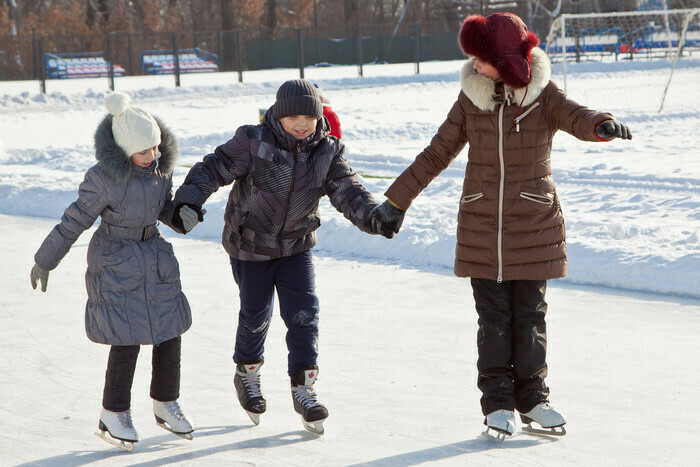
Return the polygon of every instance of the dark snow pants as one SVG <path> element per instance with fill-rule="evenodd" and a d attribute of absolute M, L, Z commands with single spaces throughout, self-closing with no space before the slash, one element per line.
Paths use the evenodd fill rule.
<path fill-rule="evenodd" d="M 286 341 L 288 352 L 288 373 L 292 379 L 299 370 L 316 366 L 318 350 L 319 301 L 315 293 L 315 275 L 311 250 L 296 255 L 265 261 L 244 261 L 231 258 L 232 269 L 235 280 L 239 287 L 240 307 L 233 360 L 237 363 L 251 363 L 263 360 L 264 346 L 273 312 L 275 288 L 278 296 L 281 316 L 287 328 Z"/>
<path fill-rule="evenodd" d="M 527 413 L 539 403 L 548 401 L 549 390 L 544 381 L 547 374 L 546 355 L 546 332 L 545 315 L 548 307 L 545 301 L 546 281 L 513 280 L 500 283 L 494 280 L 471 279 L 478 318 L 478 387 L 482 391 L 481 406 L 484 415 L 502 409 Z"/>
<path fill-rule="evenodd" d="M 103 407 L 109 411 L 118 412 L 130 409 L 131 391 L 140 345 L 129 345 L 127 346 L 112 346 L 110 350 L 103 394 Z M 152 374 L 150 392 L 150 397 L 155 400 L 163 402 L 171 401 L 179 399 L 180 378 L 181 336 L 177 337 L 153 346 L 152 357 Z"/>

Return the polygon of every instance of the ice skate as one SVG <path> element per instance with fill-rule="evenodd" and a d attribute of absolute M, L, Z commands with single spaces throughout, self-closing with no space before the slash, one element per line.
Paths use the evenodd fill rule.
<path fill-rule="evenodd" d="M 94 432 L 97 437 L 125 451 L 132 451 L 134 447 L 134 443 L 138 442 L 138 434 L 134 428 L 131 416 L 131 411 L 127 410 L 122 412 L 112 412 L 102 408 L 98 425 L 100 432 Z"/>
<path fill-rule="evenodd" d="M 291 389 L 295 411 L 301 415 L 304 428 L 309 431 L 321 435 L 324 433 L 323 422 L 328 418 L 328 412 L 326 408 L 318 402 L 313 386 L 317 378 L 318 371 L 317 367 L 312 369 L 300 370 L 293 380 Z"/>
<path fill-rule="evenodd" d="M 234 384 L 240 404 L 247 413 L 255 425 L 258 425 L 260 421 L 260 415 L 266 412 L 266 401 L 263 396 L 261 391 L 260 376 L 260 369 L 264 362 L 262 361 L 256 363 L 242 364 L 237 365 L 236 373 L 234 379 Z"/>
<path fill-rule="evenodd" d="M 521 421 L 528 425 L 523 427 L 523 431 L 531 433 L 558 436 L 562 436 L 566 434 L 564 426 L 566 422 L 565 416 L 557 411 L 546 402 L 537 405 L 530 411 L 520 415 Z M 532 422 L 536 423 L 542 428 L 533 427 Z"/>
<path fill-rule="evenodd" d="M 157 425 L 185 439 L 192 440 L 194 428 L 192 424 L 182 410 L 177 400 L 173 401 L 163 402 L 153 400 L 153 410 Z"/>
<path fill-rule="evenodd" d="M 506 436 L 511 436 L 515 431 L 515 419 L 514 412 L 512 411 L 501 409 L 488 414 L 483 423 L 488 427 L 482 434 L 487 439 L 498 444 L 502 444 Z M 495 434 L 489 433 L 492 429 Z"/>

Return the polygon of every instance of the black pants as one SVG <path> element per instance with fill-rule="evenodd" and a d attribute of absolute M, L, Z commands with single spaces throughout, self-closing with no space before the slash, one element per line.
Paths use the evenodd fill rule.
<path fill-rule="evenodd" d="M 131 391 L 136 364 L 140 348 L 138 344 L 128 346 L 112 346 L 110 351 L 107 368 L 103 396 L 103 408 L 116 413 L 130 409 Z M 178 337 L 153 346 L 152 357 L 152 375 L 150 391 L 151 398 L 164 402 L 179 399 L 180 375 L 181 338 Z"/>
<path fill-rule="evenodd" d="M 544 381 L 547 374 L 546 355 L 546 332 L 545 315 L 548 307 L 545 301 L 546 281 L 530 281 L 520 280 L 499 282 L 483 279 L 471 279 L 478 317 L 478 387 L 482 392 L 481 405 L 484 416 L 499 409 L 516 410 L 521 413 L 528 412 L 538 404 L 548 400 L 549 390 Z"/>
<path fill-rule="evenodd" d="M 299 370 L 316 367 L 318 354 L 319 322 L 320 303 L 315 291 L 315 273 L 311 249 L 295 255 L 264 261 L 244 261 L 231 258 L 232 271 L 239 288 L 240 306 L 233 359 L 235 363 L 260 362 L 264 355 L 264 346 L 272 317 L 274 305 L 274 292 L 277 291 L 280 313 L 287 328 L 286 341 L 288 352 L 288 375 L 293 379 Z"/>

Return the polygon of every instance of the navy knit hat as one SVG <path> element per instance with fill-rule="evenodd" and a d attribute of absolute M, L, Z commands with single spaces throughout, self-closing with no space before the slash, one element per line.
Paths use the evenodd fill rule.
<path fill-rule="evenodd" d="M 278 120 L 287 116 L 302 115 L 306 115 L 313 116 L 318 119 L 322 117 L 323 113 L 323 108 L 317 88 L 311 82 L 300 79 L 288 81 L 282 84 L 278 90 L 276 96 L 276 101 L 272 108 L 272 117 Z"/>
<path fill-rule="evenodd" d="M 514 88 L 525 87 L 530 81 L 532 73 L 530 64 L 531 60 L 531 49 L 539 44 L 539 38 L 529 30 L 519 17 L 511 13 L 494 13 L 486 17 L 475 15 L 468 16 L 464 21 L 461 27 L 458 38 L 460 47 L 465 54 L 475 56 L 481 60 L 486 61 L 497 69 L 503 82 Z"/>

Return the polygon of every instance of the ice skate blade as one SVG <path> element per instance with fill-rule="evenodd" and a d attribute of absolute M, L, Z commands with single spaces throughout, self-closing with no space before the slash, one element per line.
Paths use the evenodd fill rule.
<path fill-rule="evenodd" d="M 123 450 L 129 452 L 133 451 L 134 447 L 134 442 L 117 439 L 107 435 L 108 432 L 104 431 L 94 432 L 95 436 L 118 448 Z"/>
<path fill-rule="evenodd" d="M 511 436 L 512 434 L 502 430 L 495 428 L 491 427 L 487 427 L 486 431 L 482 432 L 482 436 L 492 442 L 496 444 L 503 444 L 506 436 Z M 497 434 L 495 436 L 489 432 L 492 430 Z"/>
<path fill-rule="evenodd" d="M 246 411 L 247 414 L 256 427 L 260 422 L 260 414 L 247 411 Z"/>
<path fill-rule="evenodd" d="M 563 436 L 566 434 L 566 430 L 563 424 L 555 427 L 544 428 L 540 428 L 534 427 L 531 423 L 523 427 L 521 431 L 525 432 L 538 435 L 553 436 Z"/>
<path fill-rule="evenodd" d="M 190 440 L 194 439 L 193 438 L 192 432 L 185 433 L 181 433 L 173 431 L 165 422 L 156 422 L 157 425 L 162 428 L 184 439 Z"/>
<path fill-rule="evenodd" d="M 324 430 L 323 423 L 325 420 L 316 421 L 312 422 L 307 422 L 302 417 L 302 422 L 305 429 L 310 432 L 314 433 L 318 435 L 324 435 Z"/>

